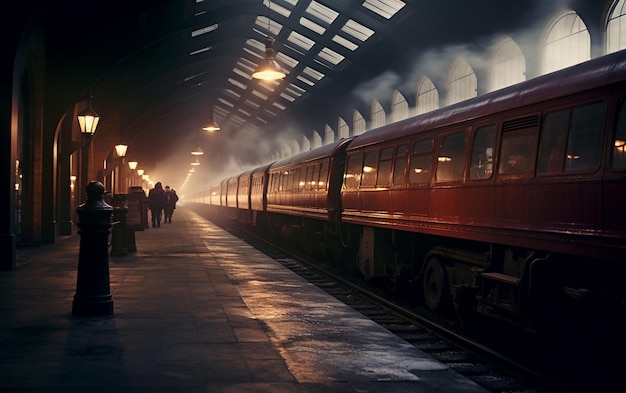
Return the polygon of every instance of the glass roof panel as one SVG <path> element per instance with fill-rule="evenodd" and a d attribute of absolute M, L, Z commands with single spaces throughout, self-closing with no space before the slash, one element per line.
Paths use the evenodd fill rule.
<path fill-rule="evenodd" d="M 303 26 L 320 35 L 322 35 L 325 33 L 326 29 L 318 24 L 304 17 L 300 17 L 300 24 Z"/>
<path fill-rule="evenodd" d="M 375 13 L 387 19 L 391 19 L 396 13 L 407 4 L 400 0 L 365 0 L 362 5 L 366 8 Z"/>
<path fill-rule="evenodd" d="M 264 54 L 265 50 L 265 43 L 259 41 L 255 39 L 249 39 L 247 40 L 246 41 L 246 45 L 250 46 L 254 50 L 259 53 Z"/>
<path fill-rule="evenodd" d="M 261 106 L 259 104 L 253 101 L 246 99 L 244 102 L 249 106 L 253 108 L 257 109 Z"/>
<path fill-rule="evenodd" d="M 361 41 L 365 41 L 375 33 L 375 31 L 355 21 L 350 19 L 346 23 L 341 30 L 346 33 L 353 37 L 358 39 Z"/>
<path fill-rule="evenodd" d="M 196 55 L 210 50 L 213 48 L 210 46 L 208 47 L 207 47 L 191 52 L 190 55 Z"/>
<path fill-rule="evenodd" d="M 242 77 L 247 79 L 251 79 L 251 73 L 249 72 L 244 71 L 236 67 L 234 69 L 233 67 L 233 72 L 238 75 Z"/>
<path fill-rule="evenodd" d="M 217 29 L 218 28 L 218 24 L 214 24 L 203 28 L 192 31 L 191 35 L 192 37 L 196 37 L 203 34 L 211 32 Z"/>
<path fill-rule="evenodd" d="M 317 81 L 321 80 L 324 76 L 324 74 L 313 69 L 309 67 L 305 67 L 303 71 L 303 73 L 317 80 Z"/>
<path fill-rule="evenodd" d="M 282 65 L 286 65 L 290 67 L 290 68 L 294 68 L 298 63 L 298 61 L 280 52 L 278 52 L 275 57 L 281 64 Z"/>
<path fill-rule="evenodd" d="M 287 107 L 283 105 L 278 102 L 274 102 L 272 105 L 275 107 L 276 107 L 281 110 L 285 110 L 286 108 Z"/>
<path fill-rule="evenodd" d="M 238 115 L 233 115 L 230 120 L 236 124 L 239 125 L 243 124 L 245 121 L 245 119 L 244 119 Z"/>
<path fill-rule="evenodd" d="M 286 8 L 282 7 L 282 6 L 268 0 L 264 0 L 264 5 L 269 8 L 269 12 L 275 12 L 281 15 L 286 18 L 287 18 L 291 15 L 291 11 Z"/>
<path fill-rule="evenodd" d="M 262 93 L 257 90 L 252 90 L 252 94 L 264 100 L 267 100 L 268 98 L 268 96 Z"/>
<path fill-rule="evenodd" d="M 225 89 L 224 92 L 225 94 L 233 97 L 237 99 L 241 97 L 241 95 L 233 90 L 231 89 Z"/>
<path fill-rule="evenodd" d="M 236 68 L 237 68 L 245 72 L 250 74 L 254 71 L 254 67 L 250 67 L 249 65 L 245 65 L 239 62 L 237 62 L 237 64 Z"/>
<path fill-rule="evenodd" d="M 306 50 L 309 50 L 315 43 L 314 41 L 310 39 L 295 31 L 292 31 L 289 35 L 287 39 L 291 42 Z"/>
<path fill-rule="evenodd" d="M 325 47 L 319 52 L 318 56 L 323 59 L 335 65 L 339 64 L 339 63 L 345 59 L 346 58 L 342 55 L 326 47 Z"/>
<path fill-rule="evenodd" d="M 310 86 L 314 86 L 315 84 L 314 82 L 308 79 L 303 77 L 302 75 L 298 75 L 297 78 L 297 79 Z"/>
<path fill-rule="evenodd" d="M 218 101 L 226 105 L 231 108 L 235 107 L 234 106 L 232 103 L 222 98 L 218 98 Z"/>
<path fill-rule="evenodd" d="M 294 102 L 295 100 L 295 98 L 283 92 L 281 94 L 280 92 L 280 97 L 281 97 L 290 102 Z"/>
<path fill-rule="evenodd" d="M 313 0 L 312 0 L 305 12 L 314 17 L 330 25 L 339 15 L 339 13 Z"/>
<path fill-rule="evenodd" d="M 279 34 L 283 26 L 279 23 L 271 19 L 266 16 L 258 16 L 256 19 L 255 24 L 261 28 L 262 28 L 265 33 L 269 32 L 270 34 L 275 36 Z"/>
<path fill-rule="evenodd" d="M 335 35 L 331 40 L 339 44 L 352 51 L 356 50 L 359 46 L 356 44 L 350 41 L 345 38 L 338 35 Z"/>
<path fill-rule="evenodd" d="M 307 91 L 298 86 L 291 83 L 287 89 L 288 90 L 293 90 L 295 94 L 296 92 L 298 96 L 301 95 Z"/>
<path fill-rule="evenodd" d="M 230 83 L 243 90 L 244 90 L 248 87 L 246 85 L 234 79 L 230 78 L 228 80 Z"/>

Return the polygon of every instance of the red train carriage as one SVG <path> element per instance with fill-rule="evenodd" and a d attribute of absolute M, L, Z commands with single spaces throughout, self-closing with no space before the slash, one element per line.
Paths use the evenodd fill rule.
<path fill-rule="evenodd" d="M 547 303 L 571 304 L 594 298 L 624 303 L 623 279 L 626 256 L 626 210 L 623 205 L 626 188 L 626 52 L 620 52 L 363 134 L 355 138 L 347 148 L 346 172 L 341 196 L 342 220 L 359 240 L 358 266 L 366 278 L 384 277 L 394 282 L 402 278 L 421 282 L 426 303 L 433 308 L 441 306 L 449 294 L 462 304 L 482 312 L 520 319 L 532 318 Z"/>
<path fill-rule="evenodd" d="M 268 174 L 267 205 L 266 209 L 271 227 L 279 229 L 284 236 L 298 233 L 302 239 L 311 239 L 313 234 L 324 234 L 324 225 L 328 222 L 338 219 L 340 209 L 339 202 L 339 195 L 342 182 L 345 149 L 351 139 L 343 139 L 334 143 L 281 160 L 276 162 L 269 167 Z"/>
<path fill-rule="evenodd" d="M 268 164 L 257 168 L 253 170 L 251 175 L 250 198 L 250 222 L 254 225 L 261 224 L 259 225 L 264 226 L 267 219 L 266 211 L 267 207 L 267 194 L 269 175 L 268 170 L 272 164 Z"/>

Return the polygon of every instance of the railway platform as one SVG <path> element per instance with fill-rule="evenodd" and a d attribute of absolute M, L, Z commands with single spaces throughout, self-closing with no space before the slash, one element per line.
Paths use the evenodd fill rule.
<path fill-rule="evenodd" d="M 17 270 L 0 272 L 0 391 L 5 392 L 223 392 L 325 392 L 485 392 L 482 388 L 402 340 L 250 246 L 182 205 L 175 212 L 172 223 L 136 233 L 137 251 L 125 256 L 109 256 L 109 275 L 114 312 L 112 316 L 80 317 L 72 315 L 72 303 L 75 292 L 80 235 L 65 236 L 55 244 L 19 249 Z"/>

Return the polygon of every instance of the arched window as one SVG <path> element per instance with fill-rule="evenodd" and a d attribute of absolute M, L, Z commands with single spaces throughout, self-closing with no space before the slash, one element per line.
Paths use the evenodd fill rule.
<path fill-rule="evenodd" d="M 525 59 L 519 47 L 511 38 L 507 37 L 500 42 L 494 51 L 489 72 L 489 90 L 494 91 L 526 80 L 526 68 Z"/>
<path fill-rule="evenodd" d="M 360 112 L 358 110 L 354 110 L 353 119 L 353 135 L 359 135 L 365 132 L 367 128 L 366 122 L 364 118 Z"/>
<path fill-rule="evenodd" d="M 372 104 L 371 127 L 372 129 L 380 127 L 385 125 L 386 119 L 386 115 L 384 110 L 382 106 L 378 101 L 374 101 Z"/>
<path fill-rule="evenodd" d="M 608 16 L 606 31 L 606 53 L 612 53 L 626 48 L 626 0 L 616 0 L 614 3 Z"/>
<path fill-rule="evenodd" d="M 302 147 L 302 151 L 307 151 L 311 149 L 311 142 L 307 136 L 303 134 L 302 139 L 301 145 Z"/>
<path fill-rule="evenodd" d="M 547 31 L 544 42 L 542 60 L 542 71 L 544 74 L 568 67 L 589 60 L 590 58 L 590 36 L 586 26 L 580 17 L 573 11 L 567 11 L 557 17 Z"/>
<path fill-rule="evenodd" d="M 325 137 L 324 144 L 329 144 L 335 141 L 335 133 L 331 126 L 327 124 L 325 126 Z"/>
<path fill-rule="evenodd" d="M 418 84 L 417 92 L 416 107 L 416 114 L 426 113 L 439 108 L 439 95 L 438 91 L 433 83 L 429 78 L 424 76 Z"/>
<path fill-rule="evenodd" d="M 471 66 L 464 59 L 458 58 L 453 64 L 450 69 L 448 81 L 448 105 L 471 98 L 476 97 L 477 93 L 477 78 Z"/>
<path fill-rule="evenodd" d="M 404 97 L 400 92 L 396 90 L 393 94 L 392 100 L 391 117 L 394 122 L 408 118 L 409 114 L 409 110 L 407 101 Z"/>
<path fill-rule="evenodd" d="M 341 117 L 339 117 L 338 122 L 338 130 L 337 135 L 338 133 L 338 139 L 344 138 L 348 138 L 349 136 L 349 127 L 345 120 Z"/>
<path fill-rule="evenodd" d="M 323 146 L 322 145 L 322 139 L 318 131 L 314 130 L 312 134 L 311 143 L 311 148 L 315 148 Z"/>

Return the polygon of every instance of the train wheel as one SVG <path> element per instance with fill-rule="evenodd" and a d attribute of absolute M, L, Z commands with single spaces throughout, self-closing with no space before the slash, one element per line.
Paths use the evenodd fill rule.
<path fill-rule="evenodd" d="M 432 310 L 438 310 L 444 303 L 449 291 L 448 288 L 445 272 L 441 263 L 438 258 L 431 258 L 428 262 L 424 271 L 423 278 L 423 294 L 426 305 Z"/>

